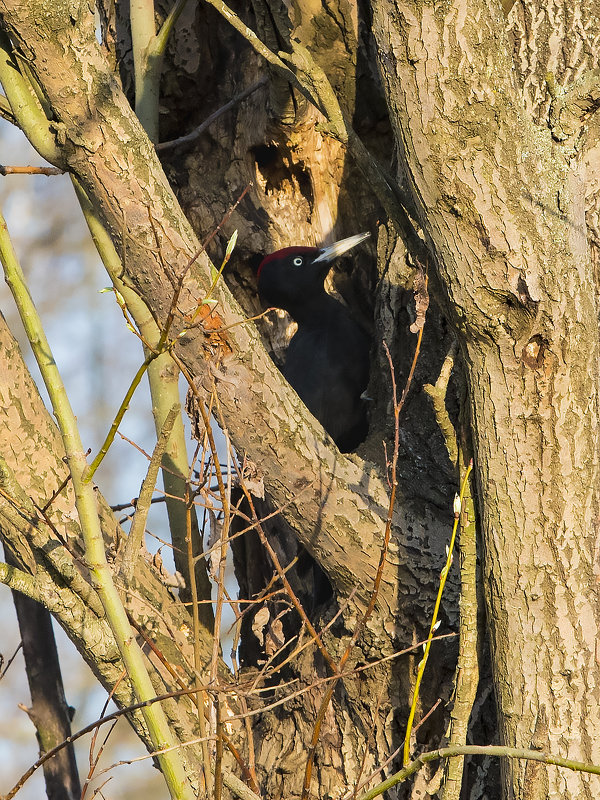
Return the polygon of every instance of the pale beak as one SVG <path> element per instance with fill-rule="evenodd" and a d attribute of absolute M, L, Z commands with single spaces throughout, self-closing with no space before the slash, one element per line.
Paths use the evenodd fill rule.
<path fill-rule="evenodd" d="M 317 257 L 312 262 L 313 264 L 320 263 L 328 263 L 345 253 L 369 237 L 370 233 L 366 232 L 348 237 L 338 241 L 329 246 L 322 249 Z"/>

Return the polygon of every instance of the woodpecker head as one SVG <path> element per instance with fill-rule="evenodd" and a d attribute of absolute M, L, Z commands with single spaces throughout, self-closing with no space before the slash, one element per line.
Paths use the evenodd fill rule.
<path fill-rule="evenodd" d="M 310 302 L 324 291 L 324 281 L 333 261 L 369 237 L 370 233 L 363 233 L 346 238 L 324 248 L 298 246 L 281 249 L 265 257 L 261 263 L 257 272 L 259 294 L 265 304 L 288 310 L 294 317 L 294 311 L 299 307 Z"/>

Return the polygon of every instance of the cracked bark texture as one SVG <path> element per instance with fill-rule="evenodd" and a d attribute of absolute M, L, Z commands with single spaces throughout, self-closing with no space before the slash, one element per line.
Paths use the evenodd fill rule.
<path fill-rule="evenodd" d="M 591 4 L 516 4 L 506 20 L 499 7 L 468 0 L 433 6 L 417 2 L 270 5 L 258 1 L 235 8 L 274 51 L 297 36 L 326 71 L 358 134 L 411 193 L 410 206 L 431 249 L 430 279 L 438 302 L 429 311 L 422 354 L 401 422 L 400 496 L 378 605 L 355 657 L 360 662 L 413 644 L 427 628 L 450 524 L 453 476 L 421 384 L 434 382 L 453 335 L 458 337 L 470 392 L 488 610 L 500 735 L 507 744 L 540 746 L 570 757 L 600 761 L 600 743 L 586 732 L 597 730 L 598 698 L 595 640 L 597 632 L 597 286 L 586 238 L 586 223 L 592 243 L 597 217 L 597 160 L 583 138 L 556 144 L 547 127 L 546 72 L 563 86 L 593 63 L 597 16 Z M 162 140 L 184 134 L 257 78 L 267 74 L 270 82 L 220 120 L 190 148 L 165 154 L 162 167 L 125 99 L 130 87 L 126 25 L 107 8 L 108 54 L 97 42 L 94 16 L 84 3 L 0 0 L 2 25 L 33 67 L 51 107 L 65 158 L 100 212 L 124 262 L 123 279 L 142 296 L 158 322 L 164 322 L 179 274 L 204 238 L 251 179 L 255 183 L 210 251 L 216 260 L 233 228 L 241 234 L 226 286 L 217 287 L 213 330 L 192 327 L 178 344 L 178 354 L 206 397 L 216 388 L 229 433 L 238 452 L 249 455 L 286 523 L 327 574 L 340 604 L 354 596 L 327 645 L 338 658 L 373 585 L 388 505 L 381 441 L 390 434 L 390 384 L 380 341 L 388 341 L 402 388 L 415 344 L 410 334 L 412 273 L 403 247 L 385 222 L 379 224 L 377 246 L 335 269 L 330 289 L 341 294 L 374 332 L 371 434 L 356 456 L 341 455 L 277 371 L 263 343 L 279 357 L 288 332 L 286 323 L 227 326 L 258 310 L 253 268 L 265 252 L 292 243 L 314 244 L 376 227 L 383 215 L 370 188 L 336 142 L 315 125 L 322 118 L 288 82 L 273 74 L 211 8 L 187 4 L 170 46 L 163 86 Z M 409 699 L 412 659 L 405 657 L 340 685 L 326 720 L 312 787 L 315 796 L 340 796 L 398 747 Z M 264 797 L 297 797 L 321 690 L 317 689 L 252 722 Z M 505 797 L 592 797 L 596 778 L 510 763 L 504 774 Z M 440 645 L 438 659 L 430 659 L 422 711 L 439 697 L 449 699 L 454 649 Z M 174 332 L 211 284 L 207 260 L 201 255 L 185 282 Z M 435 797 L 440 769 L 396 790 L 399 797 Z M 500 797 L 500 788 L 483 769 L 466 777 L 470 797 Z M 417 747 L 437 746 L 447 717 L 440 709 L 418 733 Z M 325 673 L 320 658 L 308 650 L 295 670 L 304 685 Z M 77 605 L 78 621 L 61 621 L 81 648 L 91 647 L 81 636 L 81 620 L 107 631 L 90 613 Z M 15 534 L 15 547 L 32 571 L 44 541 L 27 544 Z M 106 686 L 119 674 L 91 649 L 87 654 Z M 186 705 L 171 710 L 182 741 L 190 731 Z M 448 593 L 443 620 L 455 625 L 455 590 Z M 485 729 L 487 689 L 483 682 L 476 708 Z M 18 481 L 27 488 L 32 477 L 23 469 Z"/>
<path fill-rule="evenodd" d="M 404 167 L 446 291 L 448 311 L 458 328 L 469 377 L 483 540 L 484 571 L 502 742 L 519 746 L 535 745 L 571 757 L 598 762 L 600 743 L 590 732 L 597 724 L 599 677 L 595 643 L 598 632 L 598 335 L 596 293 L 585 225 L 585 138 L 556 143 L 543 119 L 539 122 L 516 79 L 509 38 L 500 9 L 466 1 L 446 6 L 396 2 L 378 4 L 373 26 L 392 117 Z M 513 762 L 505 765 L 507 797 L 594 797 L 597 793 L 596 778 L 548 769 L 531 769 Z M 568 69 L 557 77 L 569 81 Z"/>
<path fill-rule="evenodd" d="M 342 456 L 288 387 L 267 353 L 253 324 L 229 328 L 225 334 L 194 328 L 180 340 L 179 354 L 200 388 L 210 393 L 216 386 L 231 438 L 239 452 L 248 453 L 263 476 L 273 503 L 284 506 L 283 517 L 330 578 L 340 602 L 355 593 L 344 617 L 346 637 L 351 632 L 372 591 L 388 505 L 388 487 L 378 468 L 367 460 Z M 179 274 L 199 247 L 189 224 L 180 211 L 161 166 L 135 118 L 96 40 L 95 22 L 87 6 L 53 4 L 40 15 L 37 8 L 21 3 L 5 3 L 0 7 L 4 24 L 35 67 L 64 139 L 64 156 L 103 216 L 124 262 L 123 278 L 143 296 L 159 323 L 164 321 Z M 390 550 L 377 607 L 355 658 L 365 661 L 411 644 L 423 637 L 432 605 L 450 522 L 449 505 L 441 509 L 429 501 L 408 497 L 406 503 L 399 503 Z M 336 792 L 355 783 L 363 769 L 369 774 L 397 746 L 399 721 L 406 712 L 412 658 L 403 657 L 396 666 L 376 669 L 340 685 L 318 749 L 313 791 Z M 255 723 L 261 782 L 268 797 L 299 795 L 306 748 L 311 735 L 321 689 L 294 701 L 291 712 L 264 714 Z M 179 307 L 181 314 L 193 310 L 210 285 L 206 259 L 203 255 L 186 282 Z M 242 320 L 239 307 L 225 287 L 218 287 L 214 296 L 220 302 L 213 317 L 217 328 Z M 449 695 L 451 670 L 441 657 L 423 694 L 425 708 L 442 691 Z M 298 669 L 306 685 L 323 671 L 311 650 Z M 269 189 L 259 184 L 253 203 L 268 205 Z M 344 640 L 327 642 L 336 656 L 341 655 Z M 228 184 L 220 201 L 225 207 L 233 198 Z M 292 181 L 279 199 L 291 203 L 286 194 L 296 190 Z M 177 316 L 174 333 L 184 325 L 183 316 Z M 318 226 L 313 238 L 324 238 Z M 294 752 L 292 763 L 282 755 Z M 252 207 L 244 209 L 253 220 Z"/>

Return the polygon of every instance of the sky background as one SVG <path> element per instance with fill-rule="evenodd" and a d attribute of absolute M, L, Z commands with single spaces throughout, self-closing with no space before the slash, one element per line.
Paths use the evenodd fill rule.
<path fill-rule="evenodd" d="M 112 293 L 100 293 L 110 283 L 92 244 L 68 176 L 13 176 L 0 177 L 0 204 L 15 246 L 76 414 L 85 447 L 95 453 L 104 438 L 124 394 L 143 357 L 138 339 L 128 330 Z M 19 654 L 0 682 L 0 794 L 6 792 L 39 754 L 32 724 L 19 705 L 31 703 L 22 659 Z M 106 695 L 63 632 L 55 625 L 68 701 L 77 710 L 73 722 L 74 731 L 99 717 Z M 124 503 L 137 495 L 148 462 L 136 449 L 118 437 L 94 479 L 111 504 Z M 113 776 L 101 791 L 105 798 L 168 798 L 166 787 L 148 759 L 138 766 L 120 766 L 96 781 L 95 786 Z M 154 427 L 145 379 L 138 389 L 120 430 L 149 452 L 154 446 Z M 42 165 L 42 160 L 19 131 L 0 119 L 0 163 L 7 165 Z M 0 649 L 5 665 L 18 647 L 20 638 L 10 591 L 0 584 Z M 116 760 L 145 755 L 145 751 L 123 720 L 111 738 L 100 766 L 105 768 Z M 41 383 L 8 288 L 0 281 L 0 308 L 17 338 L 37 384 Z M 18 794 L 19 800 L 38 800 L 46 795 L 40 769 Z M 154 507 L 147 527 L 163 539 L 168 535 L 162 507 Z M 82 782 L 86 778 L 89 740 L 86 736 L 78 747 L 78 760 Z M 169 554 L 163 551 L 167 568 L 172 569 Z M 148 549 L 156 549 L 149 540 Z"/>

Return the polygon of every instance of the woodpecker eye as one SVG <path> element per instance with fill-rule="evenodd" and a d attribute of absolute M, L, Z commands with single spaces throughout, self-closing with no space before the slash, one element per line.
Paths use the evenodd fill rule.
<path fill-rule="evenodd" d="M 293 265 L 296 266 L 300 266 L 303 264 L 303 260 L 302 257 L 297 257 L 293 259 Z"/>

